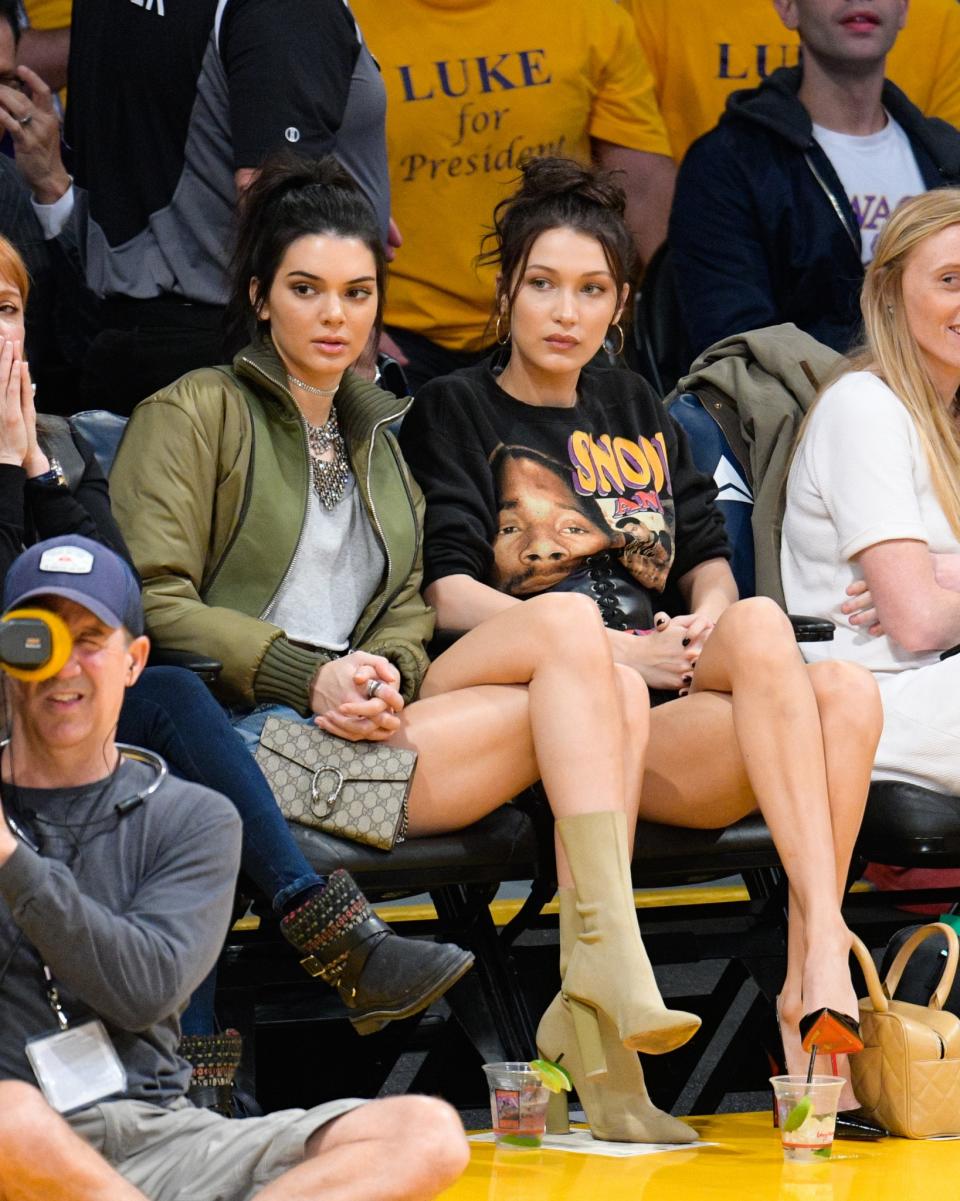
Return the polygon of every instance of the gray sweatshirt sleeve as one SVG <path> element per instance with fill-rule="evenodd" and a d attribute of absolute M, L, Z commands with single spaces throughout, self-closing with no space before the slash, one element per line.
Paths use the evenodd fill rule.
<path fill-rule="evenodd" d="M 241 824 L 233 805 L 217 794 L 191 786 L 201 795 L 181 823 L 162 822 L 133 894 L 117 913 L 81 891 L 69 867 L 21 845 L 0 869 L 0 895 L 8 904 L 16 924 L 50 968 L 55 979 L 110 1024 L 128 1031 L 142 1031 L 180 1009 L 217 960 L 228 927 L 240 856 Z M 143 812 L 134 816 L 149 822 L 154 815 Z M 109 873 L 112 864 L 104 858 L 102 869 Z M 178 781 L 171 781 L 170 787 L 185 787 Z M 146 812 L 160 794 L 143 807 Z M 104 844 L 117 849 L 111 839 Z"/>

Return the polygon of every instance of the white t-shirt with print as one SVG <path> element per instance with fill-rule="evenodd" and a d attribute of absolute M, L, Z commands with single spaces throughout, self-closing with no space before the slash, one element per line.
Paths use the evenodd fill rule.
<path fill-rule="evenodd" d="M 939 651 L 910 653 L 886 636 L 874 637 L 852 624 L 840 610 L 848 584 L 864 577 L 853 557 L 871 545 L 900 538 L 924 541 L 932 552 L 960 554 L 960 548 L 933 489 L 929 468 L 914 423 L 895 393 L 870 371 L 845 374 L 825 391 L 809 420 L 788 477 L 781 549 L 782 580 L 788 611 L 827 618 L 837 625 L 833 643 L 801 643 L 801 650 L 808 661 L 826 658 L 852 660 L 875 672 L 895 672 L 939 662 Z"/>
<path fill-rule="evenodd" d="M 846 192 L 860 228 L 862 261 L 866 265 L 873 257 L 875 242 L 887 219 L 901 201 L 927 190 L 907 136 L 902 127 L 888 113 L 886 126 L 875 134 L 860 136 L 842 134 L 814 124 L 813 135 L 830 160 Z"/>

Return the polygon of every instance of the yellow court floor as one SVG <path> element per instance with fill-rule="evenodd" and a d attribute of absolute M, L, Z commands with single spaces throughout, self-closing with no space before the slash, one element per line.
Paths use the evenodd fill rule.
<path fill-rule="evenodd" d="M 496 1149 L 491 1145 L 472 1143 L 471 1163 L 461 1180 L 441 1197 L 444 1201 L 700 1201 L 881 1201 L 960 1201 L 960 1141 L 913 1141 L 892 1138 L 876 1144 L 836 1142 L 832 1160 L 813 1164 L 784 1164 L 778 1138 L 768 1114 L 730 1114 L 690 1120 L 704 1140 L 717 1145 L 662 1153 L 631 1159 L 615 1159 L 564 1152 Z"/>

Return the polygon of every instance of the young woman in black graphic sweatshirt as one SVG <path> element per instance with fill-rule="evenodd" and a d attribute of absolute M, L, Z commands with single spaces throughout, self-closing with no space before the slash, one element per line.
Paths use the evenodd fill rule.
<path fill-rule="evenodd" d="M 403 452 L 426 496 L 425 593 L 444 628 L 468 630 L 539 592 L 565 590 L 593 595 L 602 612 L 616 662 L 636 669 L 651 690 L 673 695 L 653 710 L 638 808 L 645 819 L 706 828 L 721 826 L 760 806 L 792 883 L 787 974 L 779 1005 L 789 1071 L 798 1072 L 807 1064 L 800 1042 L 830 1050 L 826 1026 L 849 1031 L 831 1042 L 833 1050 L 857 1051 L 856 1002 L 847 961 L 851 941 L 838 904 L 862 814 L 882 717 L 878 697 L 868 675 L 848 663 L 804 666 L 786 616 L 767 598 L 738 601 L 713 485 L 694 469 L 684 436 L 642 379 L 627 371 L 591 365 L 607 336 L 623 341 L 619 321 L 628 297 L 632 257 L 619 185 L 568 160 L 544 159 L 528 163 L 518 192 L 497 207 L 491 255 L 500 267 L 496 323 L 507 361 L 499 375 L 486 362 L 424 386 L 402 428 Z M 596 1033 L 607 1051 L 606 1085 L 581 1078 L 591 1124 L 624 1139 L 657 1123 L 634 1055 L 623 1050 L 601 1012 L 591 1033 L 564 992 L 546 1012 L 538 1035 L 542 1052 L 578 1070 Z M 561 949 L 576 945 L 591 900 L 561 881 Z M 848 1084 L 840 1104 L 852 1109 L 857 1102 Z M 590 705 L 590 680 L 583 680 L 583 704 Z"/>

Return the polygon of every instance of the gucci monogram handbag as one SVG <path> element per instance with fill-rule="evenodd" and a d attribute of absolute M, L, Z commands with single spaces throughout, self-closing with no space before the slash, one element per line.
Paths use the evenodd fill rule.
<path fill-rule="evenodd" d="M 286 819 L 387 851 L 404 838 L 406 830 L 407 800 L 417 760 L 417 752 L 373 742 L 352 742 L 326 734 L 314 726 L 288 719 L 267 717 L 255 756 Z"/>
<path fill-rule="evenodd" d="M 960 1018 L 942 1008 L 953 984 L 958 960 L 958 938 L 953 928 L 940 922 L 919 927 L 900 949 L 882 985 L 868 949 L 855 937 L 853 947 L 867 983 L 868 996 L 859 1001 L 859 1014 L 864 1050 L 850 1057 L 853 1087 L 863 1108 L 893 1134 L 913 1139 L 960 1133 Z M 936 932 L 947 940 L 947 954 L 940 981 L 926 1006 L 892 999 L 910 956 L 921 943 Z"/>

